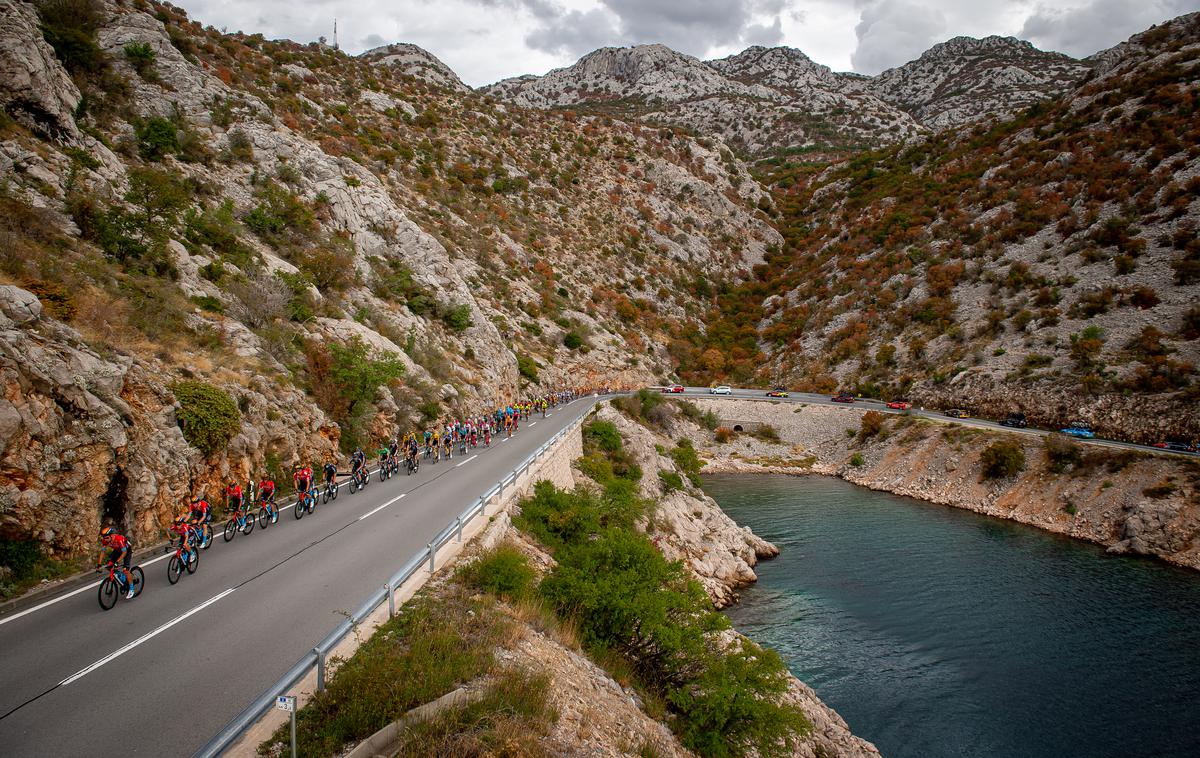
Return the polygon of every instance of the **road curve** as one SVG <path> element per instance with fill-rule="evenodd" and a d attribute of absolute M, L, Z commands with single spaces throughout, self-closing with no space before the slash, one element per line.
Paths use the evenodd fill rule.
<path fill-rule="evenodd" d="M 673 397 L 691 397 L 702 396 L 717 399 L 725 398 L 811 405 L 823 405 L 864 410 L 875 410 L 883 413 L 898 414 L 909 414 L 944 423 L 952 423 L 970 427 L 1038 436 L 1046 436 L 1054 431 L 1031 428 L 1018 429 L 1004 426 L 997 422 L 975 418 L 958 419 L 945 416 L 942 412 L 916 408 L 906 411 L 887 409 L 885 401 L 857 398 L 854 404 L 835 403 L 828 394 L 789 392 L 789 398 L 766 398 L 766 389 L 732 388 L 731 395 L 711 395 L 709 387 L 685 387 L 684 393 L 672 393 Z M 1196 458 L 1196 454 L 1173 452 L 1151 446 L 1129 442 L 1096 438 L 1092 439 L 1077 439 L 1079 443 L 1113 448 L 1133 450 L 1163 455 L 1175 455 Z M 655 391 L 661 391 L 661 386 L 647 388 Z"/>
<path fill-rule="evenodd" d="M 82 592 L 69 587 L 55 597 L 0 615 L 0 753 L 7 757 L 61 755 L 122 755 L 167 756 L 192 754 L 424 546 L 453 518 L 552 436 L 593 405 L 594 398 L 583 398 L 553 411 L 544 420 L 536 413 L 513 438 L 433 466 L 425 462 L 415 476 L 402 473 L 383 483 L 375 476 L 368 488 L 352 496 L 343 485 L 339 498 L 297 521 L 290 509 L 283 512 L 278 523 L 224 543 L 218 531 L 214 545 L 202 554 L 196 575 L 184 575 L 174 587 L 166 582 L 166 560 L 141 559 L 147 579 L 143 595 L 103 612 L 90 582 Z"/>

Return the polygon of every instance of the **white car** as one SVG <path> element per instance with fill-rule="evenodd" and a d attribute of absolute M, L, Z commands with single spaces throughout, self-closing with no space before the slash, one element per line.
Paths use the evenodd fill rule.
<path fill-rule="evenodd" d="M 731 395 L 732 393 L 731 387 L 727 385 L 720 385 L 710 389 L 710 394 L 719 395 Z"/>

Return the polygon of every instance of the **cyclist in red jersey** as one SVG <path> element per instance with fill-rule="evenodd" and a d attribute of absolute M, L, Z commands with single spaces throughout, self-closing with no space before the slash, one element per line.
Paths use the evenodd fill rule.
<path fill-rule="evenodd" d="M 190 510 L 189 523 L 196 525 L 201 525 L 210 522 L 212 518 L 211 507 L 203 498 L 199 498 L 193 501 Z"/>
<path fill-rule="evenodd" d="M 242 489 L 236 481 L 231 481 L 226 489 L 228 508 L 229 512 L 237 512 L 241 510 L 242 504 L 242 498 L 243 494 Z"/>
<path fill-rule="evenodd" d="M 273 505 L 275 496 L 275 484 L 269 476 L 264 476 L 259 483 L 258 488 L 260 497 Z"/>
<path fill-rule="evenodd" d="M 132 551 L 130 541 L 124 536 L 116 532 L 113 527 L 109 526 L 100 530 L 100 540 L 103 547 L 100 560 L 97 565 L 97 571 L 105 564 L 111 564 L 117 568 L 117 573 L 123 585 L 127 588 L 126 597 L 130 599 L 134 597 L 134 589 L 128 573 L 131 563 Z M 104 558 L 104 550 L 108 551 L 107 559 Z"/>

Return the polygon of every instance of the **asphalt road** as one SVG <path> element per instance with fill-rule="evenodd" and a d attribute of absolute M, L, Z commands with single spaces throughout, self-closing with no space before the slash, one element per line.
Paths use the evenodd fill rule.
<path fill-rule="evenodd" d="M 282 512 L 278 523 L 224 543 L 216 522 L 214 546 L 202 553 L 197 572 L 168 585 L 165 560 L 141 559 L 147 582 L 142 595 L 105 612 L 99 608 L 94 582 L 64 588 L 62 593 L 0 615 L 0 754 L 7 756 L 172 756 L 192 754 L 383 583 L 468 505 L 506 475 L 546 440 L 592 406 L 594 399 L 583 398 L 524 424 L 513 438 L 436 465 L 425 462 L 414 476 L 403 472 L 383 483 L 374 475 L 368 488 L 352 495 L 343 485 L 339 498 L 296 521 L 291 508 Z"/>
<path fill-rule="evenodd" d="M 1045 430 L 1030 428 L 1021 429 L 1006 427 L 995 421 L 974 418 L 960 419 L 948 417 L 942 412 L 914 408 L 909 411 L 887 409 L 885 401 L 858 398 L 854 404 L 834 403 L 829 394 L 820 394 L 789 392 L 789 398 L 766 398 L 766 390 L 760 389 L 732 388 L 732 395 L 711 395 L 709 387 L 685 387 L 685 392 L 674 396 L 702 396 L 717 399 L 727 398 L 813 405 L 823 405 L 864 410 L 875 410 L 883 413 L 900 414 L 906 413 L 935 421 L 960 424 L 965 426 L 1039 436 L 1045 436 L 1057 430 Z M 1128 442 L 1096 438 L 1098 439 L 1077 439 L 1079 443 L 1162 454 L 1179 455 L 1195 458 L 1195 454 L 1175 453 L 1151 446 Z"/>

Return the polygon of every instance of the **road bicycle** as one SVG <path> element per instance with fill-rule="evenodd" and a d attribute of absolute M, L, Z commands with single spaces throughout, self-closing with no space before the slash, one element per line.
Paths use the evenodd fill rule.
<path fill-rule="evenodd" d="M 299 495 L 294 510 L 294 515 L 297 520 L 301 519 L 305 513 L 314 513 L 318 496 L 315 488 L 310 488 Z"/>
<path fill-rule="evenodd" d="M 199 554 L 198 549 L 186 547 L 182 544 L 176 548 L 173 556 L 168 560 L 167 571 L 168 580 L 171 585 L 176 584 L 186 568 L 187 573 L 194 574 L 198 566 Z"/>
<path fill-rule="evenodd" d="M 195 524 L 191 525 L 195 539 L 193 541 L 199 549 L 207 550 L 212 544 L 214 535 L 211 526 L 207 521 L 202 524 Z"/>
<path fill-rule="evenodd" d="M 379 460 L 378 476 L 381 482 L 391 477 L 391 471 L 388 459 L 385 457 Z"/>
<path fill-rule="evenodd" d="M 259 523 L 261 528 L 265 529 L 271 524 L 277 523 L 279 518 L 279 512 L 275 505 L 273 495 L 262 494 L 260 497 L 260 504 L 258 514 Z"/>
<path fill-rule="evenodd" d="M 419 456 L 416 455 L 406 456 L 406 466 L 408 474 L 411 475 L 419 469 L 420 461 Z"/>
<path fill-rule="evenodd" d="M 352 473 L 349 485 L 350 492 L 353 493 L 361 489 L 365 489 L 370 480 L 369 474 L 365 465 L 359 468 L 357 472 Z"/>
<path fill-rule="evenodd" d="M 224 527 L 223 537 L 226 542 L 230 541 L 234 538 L 235 534 L 239 531 L 248 536 L 253 530 L 255 523 L 255 517 L 247 510 L 238 509 L 232 512 Z"/>
<path fill-rule="evenodd" d="M 133 594 L 135 598 L 140 594 L 144 586 L 144 573 L 138 565 L 124 570 L 124 579 L 117 569 L 114 563 L 109 562 L 106 567 L 109 574 L 100 582 L 98 593 L 99 604 L 104 611 L 112 608 L 120 597 L 126 595 L 127 581 L 132 583 Z M 96 568 L 98 572 L 104 570 L 100 568 Z"/>
<path fill-rule="evenodd" d="M 328 480 L 322 494 L 322 502 L 327 503 L 331 500 L 336 500 L 338 494 L 339 486 L 332 480 Z"/>

